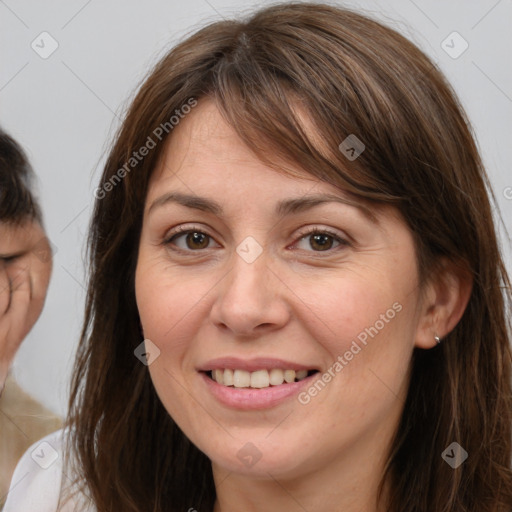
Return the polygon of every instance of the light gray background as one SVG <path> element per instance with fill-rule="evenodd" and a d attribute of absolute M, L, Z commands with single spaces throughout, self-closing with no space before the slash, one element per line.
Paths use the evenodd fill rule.
<path fill-rule="evenodd" d="M 53 275 L 45 308 L 40 319 L 19 350 L 13 370 L 21 385 L 36 398 L 57 413 L 64 415 L 66 411 L 70 372 L 82 321 L 85 292 L 84 251 L 88 222 L 101 167 L 109 143 L 130 97 L 150 66 L 174 43 L 206 22 L 232 16 L 270 2 L 253 3 L 241 0 L 133 1 L 110 0 L 36 1 L 0 0 L 0 124 L 24 146 L 39 177 L 39 188 L 48 234 L 56 249 Z M 512 122 L 512 67 L 510 62 L 512 5 L 510 0 L 464 0 L 448 1 L 397 0 L 383 1 L 360 0 L 338 3 L 361 10 L 393 26 L 415 42 L 440 65 L 457 92 L 474 127 L 481 152 L 492 182 L 505 225 L 512 224 L 512 146 L 510 138 Z M 446 53 L 440 43 L 455 30 L 469 43 L 468 49 L 455 60 Z M 47 59 L 41 58 L 30 46 L 45 30 L 58 42 L 58 49 Z M 512 268 L 510 246 L 502 235 L 508 268 Z"/>

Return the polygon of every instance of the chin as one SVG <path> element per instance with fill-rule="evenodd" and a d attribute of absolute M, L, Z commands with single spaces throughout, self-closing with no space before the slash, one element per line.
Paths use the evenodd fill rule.
<path fill-rule="evenodd" d="M 304 473 L 304 462 L 302 458 L 298 461 L 297 454 L 300 450 L 296 447 L 285 447 L 281 443 L 280 448 L 261 442 L 254 442 L 248 441 L 244 443 L 236 442 L 222 450 L 222 452 L 211 452 L 207 454 L 214 465 L 221 470 L 258 479 L 262 479 L 266 480 L 272 477 L 288 479 L 292 479 Z"/>

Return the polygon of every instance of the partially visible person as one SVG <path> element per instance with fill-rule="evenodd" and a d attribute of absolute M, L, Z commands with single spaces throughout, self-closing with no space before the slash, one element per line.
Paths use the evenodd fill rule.
<path fill-rule="evenodd" d="M 43 226 L 41 210 L 31 190 L 32 170 L 22 149 L 13 139 L 0 129 L 0 508 L 3 506 L 13 471 L 21 455 L 31 444 L 61 426 L 61 420 L 24 392 L 9 373 L 9 368 L 20 345 L 40 315 L 44 304 L 52 268 L 51 248 Z"/>

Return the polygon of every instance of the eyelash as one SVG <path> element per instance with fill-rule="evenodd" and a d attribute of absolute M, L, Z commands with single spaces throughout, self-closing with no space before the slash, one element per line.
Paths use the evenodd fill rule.
<path fill-rule="evenodd" d="M 306 252 L 323 253 L 330 253 L 342 247 L 350 246 L 350 243 L 346 240 L 342 238 L 335 232 L 327 228 L 311 228 L 300 231 L 298 241 L 301 241 L 309 236 L 320 234 L 329 236 L 339 243 L 339 246 L 323 251 L 308 251 Z M 214 239 L 207 233 L 206 233 L 201 229 L 195 226 L 179 226 L 164 239 L 163 245 L 169 246 L 173 245 L 172 242 L 179 237 L 193 232 L 205 235 L 211 239 Z M 209 248 L 195 250 L 176 248 L 178 247 L 172 247 L 171 249 L 176 252 L 183 253 L 187 253 L 200 252 L 208 249 Z"/>
<path fill-rule="evenodd" d="M 14 261 L 20 256 L 17 255 L 13 255 L 15 256 L 8 256 L 0 257 L 0 262 L 3 262 L 4 264 L 8 264 Z"/>

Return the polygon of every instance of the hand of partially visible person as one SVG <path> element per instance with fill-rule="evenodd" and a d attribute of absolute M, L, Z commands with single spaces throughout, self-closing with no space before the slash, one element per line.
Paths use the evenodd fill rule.
<path fill-rule="evenodd" d="M 29 221 L 19 226 L 10 224 L 0 223 L 0 393 L 3 388 L 9 368 L 21 343 L 33 326 L 41 313 L 45 299 L 52 267 L 52 257 L 49 242 L 42 227 L 36 222 Z"/>

